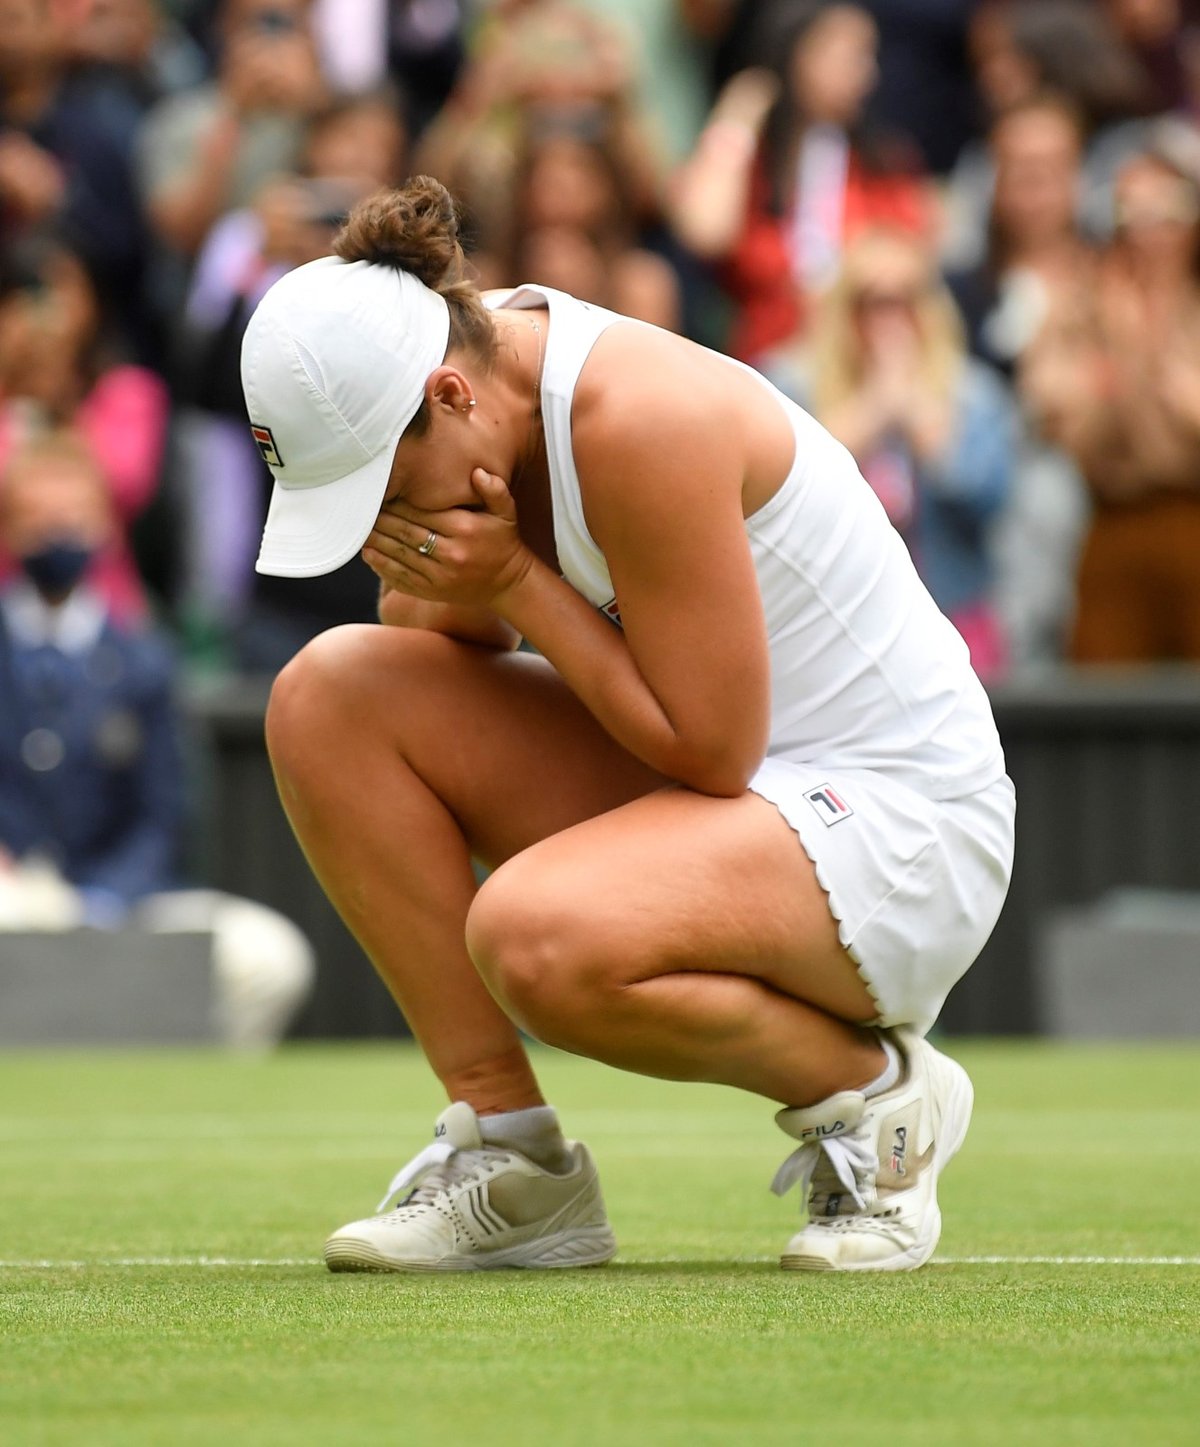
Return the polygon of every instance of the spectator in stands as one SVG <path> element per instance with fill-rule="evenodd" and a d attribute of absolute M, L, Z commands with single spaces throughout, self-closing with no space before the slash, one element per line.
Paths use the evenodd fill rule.
<path fill-rule="evenodd" d="M 1075 457 L 1091 491 L 1095 507 L 1080 566 L 1072 655 L 1081 662 L 1135 662 L 1174 659 L 1200 660 L 1200 319 L 1200 132 L 1183 121 L 1166 121 L 1155 128 L 1149 148 L 1122 169 L 1116 187 L 1116 236 L 1096 284 L 1062 298 L 1035 342 L 1027 389 L 1048 434 Z"/>
<path fill-rule="evenodd" d="M 70 65 L 70 12 L 57 0 L 0 0 L 0 235 L 10 238 L 47 225 L 55 226 L 84 259 L 102 303 L 135 355 L 144 360 L 155 355 L 155 338 L 143 306 L 143 282 L 149 240 L 134 181 L 134 150 L 142 107 L 119 76 L 99 66 Z"/>
<path fill-rule="evenodd" d="M 985 679 L 997 677 L 1005 665 L 1005 649 L 992 600 L 991 530 L 1008 497 L 1017 424 L 1015 406 L 1001 377 L 967 354 L 961 323 L 950 295 L 937 278 L 929 249 L 908 232 L 877 230 L 864 233 L 848 246 L 840 278 L 818 303 L 801 343 L 778 353 L 763 367 L 774 382 L 808 409 L 848 448 L 914 556 L 918 570 L 938 605 L 968 641 L 975 670 Z"/>
<path fill-rule="evenodd" d="M 145 590 L 130 547 L 129 532 L 158 490 L 168 414 L 166 386 L 154 372 L 123 360 L 103 329 L 99 301 L 80 257 L 52 235 L 33 234 L 0 252 L 0 470 L 10 455 L 43 430 L 69 425 L 89 449 L 106 484 L 118 523 L 89 566 L 88 578 L 116 619 L 125 624 L 144 617 L 147 606 Z M 0 577 L 12 567 L 0 547 Z"/>
<path fill-rule="evenodd" d="M 118 627 L 101 599 L 84 581 L 88 559 L 104 544 L 114 525 L 103 479 L 89 450 L 68 434 L 47 434 L 11 457 L 0 486 L 0 537 L 22 568 L 0 588 L 0 870 L 3 922 L 10 928 L 130 925 L 160 931 L 211 931 L 219 1025 L 229 1043 L 258 1048 L 276 1042 L 308 991 L 314 970 L 311 949 L 293 924 L 262 906 L 207 891 L 180 891 L 177 871 L 184 818 L 184 780 L 172 691 L 173 669 L 163 642 L 149 632 Z"/>
<path fill-rule="evenodd" d="M 480 7 L 471 0 L 337 0 L 312 0 L 312 23 L 322 70 L 335 94 L 349 96 L 372 92 L 387 84 L 397 85 L 405 103 L 404 122 L 411 135 L 418 136 L 440 111 L 457 78 L 465 56 L 465 33 L 469 16 Z"/>
<path fill-rule="evenodd" d="M 696 255 L 714 263 L 737 309 L 729 346 L 734 354 L 749 361 L 801 328 L 810 300 L 835 278 L 845 241 L 870 225 L 892 224 L 923 232 L 931 223 L 927 189 L 919 177 L 913 147 L 872 134 L 864 125 L 865 106 L 877 79 L 877 30 L 863 6 L 820 0 L 792 0 L 772 8 L 762 44 L 768 66 L 740 71 L 723 89 L 694 154 L 676 176 L 672 218 L 681 241 Z"/>
<path fill-rule="evenodd" d="M 1095 252 L 1081 231 L 1079 216 L 1082 183 L 1083 121 L 1072 102 L 1049 92 L 1017 102 L 994 121 L 987 141 L 995 179 L 988 222 L 988 246 L 984 258 L 973 268 L 950 272 L 947 279 L 966 321 L 973 352 L 1011 376 L 1021 354 L 1046 317 L 1052 292 L 1062 284 L 1072 285 L 1094 265 Z"/>
<path fill-rule="evenodd" d="M 147 108 L 165 96 L 202 83 L 208 71 L 204 52 L 170 12 L 153 0 L 85 0 L 65 40 L 73 64 L 107 68 L 128 85 L 133 95 Z"/>
<path fill-rule="evenodd" d="M 880 29 L 880 82 L 871 107 L 882 122 L 896 127 L 915 140 L 927 165 L 938 175 L 945 175 L 976 128 L 977 117 L 974 93 L 966 57 L 969 24 L 979 0 L 862 0 Z"/>
<path fill-rule="evenodd" d="M 1182 109 L 1188 104 L 1189 94 L 1185 48 L 1189 0 L 1103 0 L 1115 31 L 1141 63 L 1152 85 L 1155 109 L 1163 111 Z M 1200 9 L 1190 0 L 1192 24 L 1200 20 Z"/>
<path fill-rule="evenodd" d="M 472 52 L 446 105 L 425 133 L 415 157 L 415 169 L 437 176 L 461 199 L 472 228 L 474 245 L 489 253 L 502 253 L 517 226 L 514 208 L 520 150 L 526 124 L 547 119 L 590 127 L 608 136 L 639 220 L 656 217 L 662 202 L 665 168 L 636 95 L 634 63 L 625 35 L 612 24 L 569 0 L 497 0 L 475 35 Z"/>
<path fill-rule="evenodd" d="M 142 195 L 159 239 L 180 258 L 194 258 L 215 220 L 227 212 L 250 204 L 264 183 L 277 173 L 293 170 L 299 160 L 309 117 L 325 105 L 327 95 L 310 26 L 309 0 L 223 0 L 216 18 L 218 69 L 213 80 L 164 99 L 146 117 L 139 148 Z"/>
<path fill-rule="evenodd" d="M 1046 92 L 1062 96 L 1078 113 L 1084 142 L 1080 207 L 1085 229 L 1102 238 L 1111 212 L 1111 183 L 1120 164 L 1142 144 L 1140 119 L 1154 110 L 1155 94 L 1149 75 L 1115 30 L 1103 9 L 1087 0 L 984 0 L 970 28 L 972 61 L 986 124 Z M 994 176 L 992 158 L 985 143 L 965 146 L 949 182 L 943 253 L 946 265 L 962 269 L 978 264 L 986 253 L 988 220 Z"/>
<path fill-rule="evenodd" d="M 253 566 L 272 481 L 249 431 L 240 378 L 240 346 L 246 321 L 262 293 L 285 271 L 325 253 L 351 204 L 371 191 L 400 183 L 405 173 L 407 142 L 398 94 L 389 88 L 335 103 L 312 121 L 298 171 L 272 179 L 259 193 L 254 206 L 228 213 L 212 230 L 196 262 L 184 316 L 176 481 L 182 504 L 184 543 L 183 612 L 190 646 L 196 651 L 215 650 L 228 661 L 255 672 L 275 673 L 313 635 L 334 623 L 373 619 L 376 599 L 373 576 L 357 561 L 334 573 L 302 584 L 257 576 Z"/>
<path fill-rule="evenodd" d="M 600 117 L 576 117 L 529 119 L 518 157 L 514 213 L 515 231 L 505 257 L 477 253 L 472 256 L 483 286 L 513 285 L 531 276 L 580 298 L 675 331 L 681 327 L 681 301 L 679 280 L 667 259 L 640 244 L 638 213 L 610 137 L 594 127 Z"/>
<path fill-rule="evenodd" d="M 1098 254 L 1083 233 L 1079 221 L 1084 135 L 1083 120 L 1072 102 L 1051 92 L 1017 101 L 994 121 L 987 141 L 995 170 L 986 255 L 977 266 L 949 274 L 948 281 L 963 314 L 973 353 L 1015 380 L 1023 403 L 1025 375 L 1038 369 L 1025 355 L 1064 290 L 1072 291 L 1094 273 Z M 1002 623 L 1010 669 L 1026 668 L 1062 659 L 1074 606 L 1074 580 L 1088 506 L 1086 490 L 1072 460 L 1043 436 L 1036 415 L 1023 406 L 1009 497 L 992 530 L 995 577 L 993 596 Z"/>
<path fill-rule="evenodd" d="M 579 0 L 586 8 L 607 18 L 635 40 L 632 57 L 637 99 L 669 168 L 679 164 L 692 150 L 712 101 L 711 73 L 713 48 L 709 15 L 725 8 L 721 0 Z"/>

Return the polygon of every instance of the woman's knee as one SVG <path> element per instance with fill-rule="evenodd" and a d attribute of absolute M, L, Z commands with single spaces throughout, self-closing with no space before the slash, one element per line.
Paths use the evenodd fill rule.
<path fill-rule="evenodd" d="M 381 728 L 400 715 L 405 679 L 427 675 L 436 664 L 436 653 L 453 647 L 451 641 L 427 632 L 360 624 L 336 627 L 319 634 L 285 665 L 272 685 L 265 723 L 268 752 L 276 768 L 297 766 L 312 756 L 328 766 L 330 744 L 343 749 L 349 736 L 365 741 L 376 718 Z"/>
<path fill-rule="evenodd" d="M 603 1011 L 604 997 L 616 988 L 580 920 L 572 913 L 567 901 L 539 885 L 517 858 L 494 873 L 478 892 L 466 919 L 467 950 L 488 987 L 518 1026 L 546 1043 L 571 1048 L 578 1044 L 581 1023 Z"/>
<path fill-rule="evenodd" d="M 265 718 L 265 732 L 268 751 L 276 765 L 291 759 L 297 751 L 303 753 L 306 742 L 327 727 L 330 714 L 346 706 L 347 688 L 354 680 L 361 633 L 367 631 L 363 625 L 347 625 L 319 634 L 287 663 L 273 682 Z"/>

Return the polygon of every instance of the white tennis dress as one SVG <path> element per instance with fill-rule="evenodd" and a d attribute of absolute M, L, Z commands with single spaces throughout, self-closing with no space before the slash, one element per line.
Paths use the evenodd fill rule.
<path fill-rule="evenodd" d="M 817 422 L 744 364 L 714 353 L 722 366 L 740 367 L 772 392 L 792 423 L 797 447 L 791 471 L 774 497 L 745 521 L 767 625 L 771 678 L 771 725 L 767 757 L 748 787 L 773 803 L 799 836 L 839 922 L 841 936 L 879 1005 L 881 1022 L 929 1028 L 951 987 L 976 957 L 995 924 L 1011 873 L 1015 799 L 987 695 L 970 666 L 967 647 L 920 582 L 906 548 L 848 452 Z M 572 447 L 571 414 L 575 386 L 596 340 L 612 324 L 643 325 L 546 287 L 525 286 L 487 299 L 491 308 L 549 307 L 541 392 L 558 560 L 564 579 L 619 626 L 620 610 L 603 553 L 588 532 Z"/>

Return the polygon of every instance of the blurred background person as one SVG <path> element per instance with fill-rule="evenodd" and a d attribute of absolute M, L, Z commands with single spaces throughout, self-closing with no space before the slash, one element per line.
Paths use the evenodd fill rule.
<path fill-rule="evenodd" d="M 1122 161 L 1140 145 L 1140 121 L 1162 107 L 1152 82 L 1140 60 L 1114 28 L 1108 11 L 1092 0 L 982 0 L 970 25 L 970 53 L 985 132 L 995 119 L 1045 93 L 1057 94 L 1069 102 L 1079 117 L 1083 140 L 1079 208 L 1084 229 L 1103 238 L 1110 218 L 1112 178 Z M 986 252 L 994 169 L 985 141 L 965 145 L 950 176 L 945 198 L 943 257 L 948 267 L 965 268 L 978 264 Z"/>
<path fill-rule="evenodd" d="M 759 66 L 740 71 L 725 85 L 693 154 L 673 179 L 672 220 L 681 242 L 695 255 L 713 265 L 735 308 L 727 346 L 736 357 L 751 361 L 802 327 L 810 301 L 836 277 L 845 243 L 866 227 L 888 223 L 924 233 L 932 223 L 929 195 L 914 148 L 900 138 L 875 133 L 865 122 L 866 104 L 878 80 L 878 31 L 864 6 L 817 0 L 786 0 L 765 12 L 758 38 Z"/>
<path fill-rule="evenodd" d="M 158 340 L 144 303 L 143 285 L 150 237 L 139 200 L 135 176 L 135 149 L 143 108 L 122 77 L 105 66 L 87 64 L 72 56 L 71 39 L 78 9 L 62 0 L 0 0 L 0 236 L 10 238 L 51 225 L 64 237 L 85 263 L 108 319 L 137 360 L 154 359 Z"/>
<path fill-rule="evenodd" d="M 939 176 L 953 165 L 959 150 L 977 128 L 976 97 L 966 58 L 970 19 L 981 0 L 858 0 L 877 24 L 879 39 L 879 78 L 870 105 L 875 122 L 898 130 L 915 142 L 927 167 Z M 710 76 L 714 92 L 741 69 L 761 62 L 753 34 L 771 5 L 760 0 L 677 0 L 691 30 L 708 42 L 711 49 Z"/>
<path fill-rule="evenodd" d="M 1026 387 L 1046 434 L 1074 457 L 1088 485 L 1094 506 L 1079 568 L 1077 607 L 1070 653 L 1081 663 L 1118 663 L 1200 659 L 1200 131 L 1180 119 L 1159 123 L 1146 150 L 1123 167 L 1116 184 L 1116 233 L 1094 287 L 1082 287 L 1059 302 L 1033 346 Z"/>
<path fill-rule="evenodd" d="M 115 79 L 123 83 L 145 109 L 166 96 L 201 83 L 207 75 L 207 62 L 203 49 L 179 21 L 174 11 L 152 0 L 80 0 L 65 39 L 73 65 L 107 69 Z"/>
<path fill-rule="evenodd" d="M 582 0 L 579 0 L 587 9 L 620 27 L 632 64 L 636 99 L 656 148 L 661 152 L 668 169 L 680 163 L 691 151 L 711 105 L 712 23 L 707 12 L 725 10 L 724 0 Z M 726 23 L 723 17 L 713 17 L 719 25 Z"/>
<path fill-rule="evenodd" d="M 312 26 L 322 70 L 334 94 L 352 97 L 371 92 L 388 83 L 396 85 L 404 100 L 406 127 L 414 137 L 421 134 L 442 109 L 464 64 L 470 22 L 480 7 L 471 0 L 312 0 Z"/>
<path fill-rule="evenodd" d="M 839 279 L 817 305 L 801 343 L 773 357 L 764 369 L 775 383 L 814 414 L 851 453 L 908 546 L 922 578 L 937 603 L 967 641 L 975 669 L 985 680 L 997 678 L 1005 668 L 1006 650 L 993 600 L 992 530 L 1008 499 L 1017 429 L 1015 406 L 1001 377 L 968 355 L 961 323 L 949 293 L 938 278 L 931 250 L 909 233 L 876 229 L 860 236 L 848 247 Z"/>
<path fill-rule="evenodd" d="M 154 371 L 124 359 L 119 342 L 105 329 L 100 300 L 81 257 L 54 234 L 40 231 L 0 249 L 0 470 L 12 454 L 44 430 L 71 427 L 88 450 L 106 487 L 115 522 L 89 563 L 88 581 L 121 624 L 144 619 L 149 603 L 132 544 L 132 533 L 154 500 L 160 484 L 169 405 L 166 385 Z M 13 567 L 0 545 L 0 578 Z"/>
<path fill-rule="evenodd" d="M 1196 98 L 1190 84 L 1188 68 L 1188 48 L 1200 23 L 1200 7 L 1192 0 L 1102 0 L 1114 30 L 1140 62 L 1153 88 L 1155 109 L 1177 111 L 1187 110 Z"/>
<path fill-rule="evenodd" d="M 880 79 L 871 109 L 882 123 L 898 128 L 914 140 L 928 169 L 940 176 L 948 172 L 977 126 L 975 97 L 967 61 L 967 46 L 970 22 L 980 0 L 864 0 L 880 32 Z"/>
<path fill-rule="evenodd" d="M 212 25 L 218 54 L 213 78 L 163 98 L 145 117 L 138 142 L 138 172 L 142 198 L 160 248 L 154 275 L 155 303 L 163 316 L 173 320 L 182 296 L 186 275 L 209 230 L 223 213 L 249 205 L 263 185 L 277 173 L 293 171 L 299 161 L 309 118 L 326 103 L 327 91 L 311 29 L 309 0 L 222 0 Z"/>
<path fill-rule="evenodd" d="M 947 279 L 966 322 L 973 352 L 1011 376 L 1023 351 L 1046 317 L 1054 290 L 1076 283 L 1094 267 L 1096 251 L 1080 226 L 1084 134 L 1082 118 L 1072 102 L 1051 92 L 1016 102 L 993 121 L 988 137 L 989 159 L 994 172 L 985 253 L 976 266 L 947 273 Z"/>
<path fill-rule="evenodd" d="M 21 568 L 0 587 L 0 864 L 6 927 L 130 927 L 212 932 L 217 1019 L 223 1038 L 242 1047 L 262 1047 L 277 1041 L 311 987 L 314 960 L 306 940 L 291 922 L 260 905 L 207 891 L 179 891 L 179 871 L 186 821 L 184 772 L 173 696 L 174 670 L 168 650 L 152 631 L 118 626 L 101 599 L 84 581 L 90 556 L 103 547 L 114 526 L 107 488 L 89 448 L 62 431 L 34 440 L 10 458 L 0 483 L 0 537 Z M 57 916 L 47 913 L 48 880 L 57 882 Z M 20 904 L 24 885 L 31 892 L 28 912 Z"/>
<path fill-rule="evenodd" d="M 1087 491 L 1072 458 L 1043 434 L 1035 407 L 1026 406 L 1026 377 L 1036 370 L 1026 355 L 1061 297 L 1087 285 L 1098 265 L 1098 249 L 1081 227 L 1085 122 L 1075 103 L 1062 94 L 1043 92 L 1014 101 L 993 120 L 986 142 L 994 175 L 984 255 L 976 265 L 947 273 L 947 281 L 963 315 L 972 352 L 1015 381 L 1022 422 L 1016 436 L 1009 500 L 992 529 L 995 607 L 1002 623 L 1010 669 L 1019 670 L 1061 661 L 1075 605 L 1074 583 L 1080 546 L 1089 511 Z"/>
<path fill-rule="evenodd" d="M 603 129 L 603 116 L 528 117 L 517 155 L 513 215 L 513 234 L 503 257 L 477 252 L 471 256 L 483 287 L 511 285 L 530 277 L 586 300 L 677 332 L 682 324 L 682 298 L 679 278 L 666 258 L 643 244 L 637 200 L 631 193 L 611 137 Z"/>
<path fill-rule="evenodd" d="M 335 102 L 312 120 L 296 170 L 274 178 L 260 189 L 253 206 L 230 212 L 213 227 L 196 261 L 181 330 L 175 485 L 180 498 L 183 564 L 180 609 L 192 657 L 260 673 L 274 673 L 317 632 L 340 622 L 374 620 L 377 597 L 373 576 L 357 561 L 320 579 L 282 581 L 255 574 L 254 564 L 272 480 L 250 432 L 240 378 L 240 348 L 246 322 L 262 294 L 285 271 L 326 254 L 351 205 L 369 192 L 400 183 L 406 171 L 407 139 L 399 94 L 390 87 Z"/>
<path fill-rule="evenodd" d="M 625 35 L 611 21 L 568 0 L 495 0 L 473 31 L 467 59 L 447 103 L 419 141 L 412 169 L 439 177 L 463 205 L 474 250 L 502 253 L 520 220 L 514 213 L 520 151 L 527 126 L 549 121 L 591 129 L 606 136 L 639 219 L 656 217 L 661 205 L 665 175 L 663 155 L 637 93 L 635 57 Z"/>

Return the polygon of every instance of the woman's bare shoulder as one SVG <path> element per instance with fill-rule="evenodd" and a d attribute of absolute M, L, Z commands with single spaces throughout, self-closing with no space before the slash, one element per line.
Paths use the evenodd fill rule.
<path fill-rule="evenodd" d="M 573 448 L 582 483 L 651 473 L 658 474 L 700 467 L 714 478 L 725 471 L 733 483 L 740 474 L 741 451 L 736 398 L 731 398 L 726 373 L 731 369 L 722 359 L 678 335 L 634 323 L 612 325 L 597 341 L 578 379 L 571 410 Z"/>
<path fill-rule="evenodd" d="M 745 403 L 743 373 L 726 358 L 672 332 L 634 322 L 613 325 L 599 337 L 579 377 L 576 390 L 576 417 L 591 411 L 606 415 L 614 412 L 653 418 L 660 427 L 686 426 L 719 436 Z"/>

